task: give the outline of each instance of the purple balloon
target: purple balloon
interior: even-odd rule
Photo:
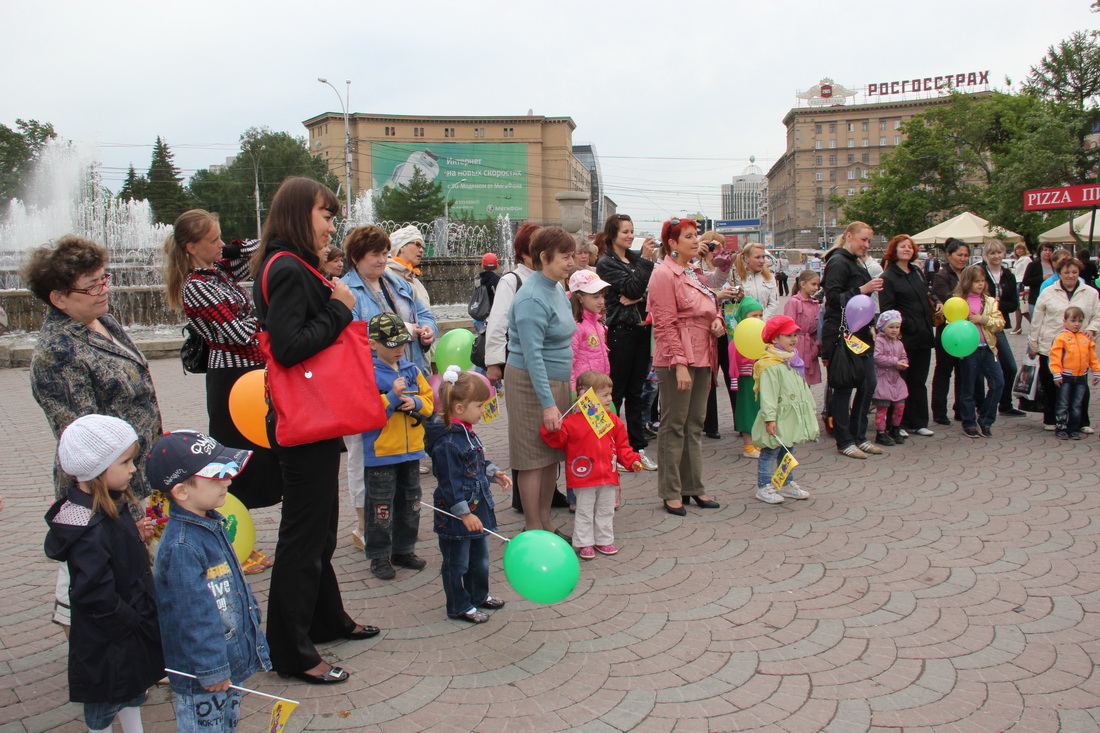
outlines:
[[[849,329],[853,331],[859,330],[868,324],[873,320],[875,312],[875,304],[871,297],[863,294],[857,294],[848,301],[845,308],[845,313]]]

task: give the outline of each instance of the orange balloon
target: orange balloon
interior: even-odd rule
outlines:
[[[235,425],[243,436],[257,445],[267,448],[271,447],[267,436],[266,419],[268,408],[265,399],[265,369],[256,369],[241,376],[231,389],[228,403],[230,414]]]

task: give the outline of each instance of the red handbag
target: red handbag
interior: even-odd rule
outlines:
[[[374,378],[373,356],[368,341],[367,324],[363,321],[353,321],[344,329],[333,343],[317,354],[293,366],[283,366],[273,356],[269,333],[265,331],[255,334],[266,359],[265,383],[268,402],[274,411],[276,440],[280,446],[295,446],[379,429],[387,423],[386,412]],[[334,287],[327,279],[302,259],[289,252],[279,252],[269,259],[263,271],[261,283],[265,304],[268,303],[267,274],[272,262],[284,255],[294,257],[329,287]]]

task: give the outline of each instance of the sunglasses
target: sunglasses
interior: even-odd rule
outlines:
[[[97,296],[102,294],[109,286],[112,277],[110,273],[106,273],[93,285],[87,288],[72,288],[68,289],[67,293],[79,293],[91,296]]]

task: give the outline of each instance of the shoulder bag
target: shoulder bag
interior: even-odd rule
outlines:
[[[850,334],[843,308],[841,308],[841,334],[838,342],[834,348],[828,366],[828,386],[833,389],[855,389],[861,387],[864,382],[866,366],[866,358],[853,352],[847,338]]]
[[[180,357],[184,371],[195,374],[202,374],[207,372],[210,349],[208,343],[190,322],[183,327],[184,340],[180,349]]]

